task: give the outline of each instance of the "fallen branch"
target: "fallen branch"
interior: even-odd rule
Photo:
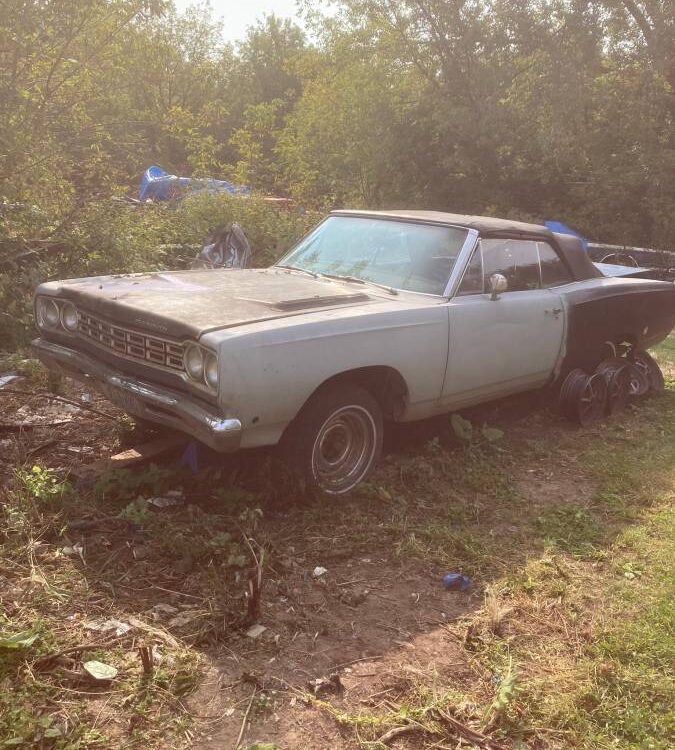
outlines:
[[[113,524],[131,526],[134,524],[128,519],[117,516],[106,516],[96,519],[87,519],[75,520],[68,522],[67,527],[68,531],[79,531],[88,530],[102,526],[102,525]]]
[[[257,691],[257,687],[254,687],[245,713],[242,722],[238,737],[234,746],[234,750],[238,750],[241,746],[241,742],[245,732],[246,726]]]
[[[20,423],[0,423],[0,430],[4,430],[14,432],[20,432],[27,429],[30,429],[59,426],[71,423],[73,420],[61,420],[61,421],[45,423],[44,422]]]
[[[485,748],[488,750],[506,750],[505,746],[489,737],[467,726],[450,715],[446,712],[440,709],[436,709],[436,713],[441,720],[448,725],[462,738],[481,748]]]
[[[32,664],[39,670],[43,669],[55,660],[61,657],[79,653],[88,650],[94,650],[106,648],[118,642],[123,636],[116,636],[106,641],[101,641],[83,644],[79,644],[75,646],[64,649],[60,651],[44,655],[35,660]]]
[[[379,738],[376,740],[376,744],[378,743],[386,745],[393,741],[395,739],[402,735],[414,732],[419,728],[409,724],[402,726],[393,728],[389,730]]]
[[[242,536],[249,549],[253,562],[249,571],[249,575],[247,597],[247,607],[246,624],[254,623],[260,618],[261,608],[262,581],[265,552],[264,548],[260,547],[260,556],[256,555],[252,545],[246,534],[242,532]]]
[[[26,453],[26,459],[31,458],[46,449],[54,445],[59,441],[56,440],[50,440],[33,448]]]
[[[89,411],[109,419],[116,420],[115,416],[107,413],[81,402],[54,394],[35,393],[30,391],[26,391],[17,389],[1,388],[0,395],[6,394],[23,395],[54,400],[73,405],[83,410]]]

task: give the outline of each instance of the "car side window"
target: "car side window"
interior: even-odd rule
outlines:
[[[483,266],[480,246],[476,247],[470,260],[467,266],[461,283],[458,290],[458,295],[462,295],[479,294],[483,293]]]
[[[497,273],[502,274],[508,281],[508,291],[518,291],[531,290],[540,288],[540,281],[539,258],[536,242],[527,240],[499,239],[482,239],[481,243],[483,258],[483,270],[486,288],[488,288],[490,275]]]
[[[564,284],[572,282],[574,279],[565,264],[551,245],[546,242],[537,242],[541,268],[542,286],[546,288]]]

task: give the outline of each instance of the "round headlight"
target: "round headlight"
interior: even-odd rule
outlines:
[[[202,349],[198,346],[194,344],[189,344],[185,351],[184,358],[184,363],[186,371],[192,379],[201,381],[203,379],[204,371],[204,355]]]
[[[218,366],[218,362],[217,358],[214,354],[210,352],[206,354],[204,368],[204,377],[207,384],[213,389],[217,389],[219,377]]]
[[[78,316],[76,307],[72,303],[68,302],[61,307],[61,323],[65,329],[71,332],[75,332],[78,327]]]
[[[37,313],[39,325],[50,328],[58,326],[60,319],[59,308],[55,301],[46,297],[39,297],[37,303]]]

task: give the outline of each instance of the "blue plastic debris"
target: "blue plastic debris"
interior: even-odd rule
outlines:
[[[162,201],[177,201],[194,194],[201,193],[228,193],[232,195],[250,195],[250,189],[242,186],[236,186],[225,180],[220,180],[212,178],[188,178],[170,174],[160,167],[153,165],[146,170],[142,177],[139,190],[139,198],[142,203],[147,200]]]
[[[180,459],[180,465],[186,466],[195,474],[199,472],[198,451],[198,444],[193,440],[188,443]]]
[[[445,588],[451,590],[465,591],[471,586],[471,579],[466,575],[459,573],[447,573],[442,580]]]

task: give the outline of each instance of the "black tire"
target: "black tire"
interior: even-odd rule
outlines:
[[[280,444],[282,457],[285,462],[307,487],[329,495],[340,495],[349,491],[367,478],[381,455],[383,432],[382,410],[374,397],[360,386],[350,383],[337,383],[322,388],[313,395],[287,429]]]
[[[569,373],[563,382],[560,393],[560,403],[563,414],[570,420],[581,426],[587,426],[596,422],[604,416],[607,396],[607,386],[603,375],[596,374],[589,376],[583,370],[576,368]]]
[[[607,385],[607,395],[605,409],[605,413],[608,415],[618,414],[625,409],[629,401],[631,384],[630,363],[624,358],[618,357],[601,361],[595,371],[596,373],[604,377]]]
[[[658,364],[651,355],[644,351],[633,352],[631,356],[633,366],[646,377],[648,384],[648,391],[655,393],[662,393],[665,389],[665,383],[663,374]]]

